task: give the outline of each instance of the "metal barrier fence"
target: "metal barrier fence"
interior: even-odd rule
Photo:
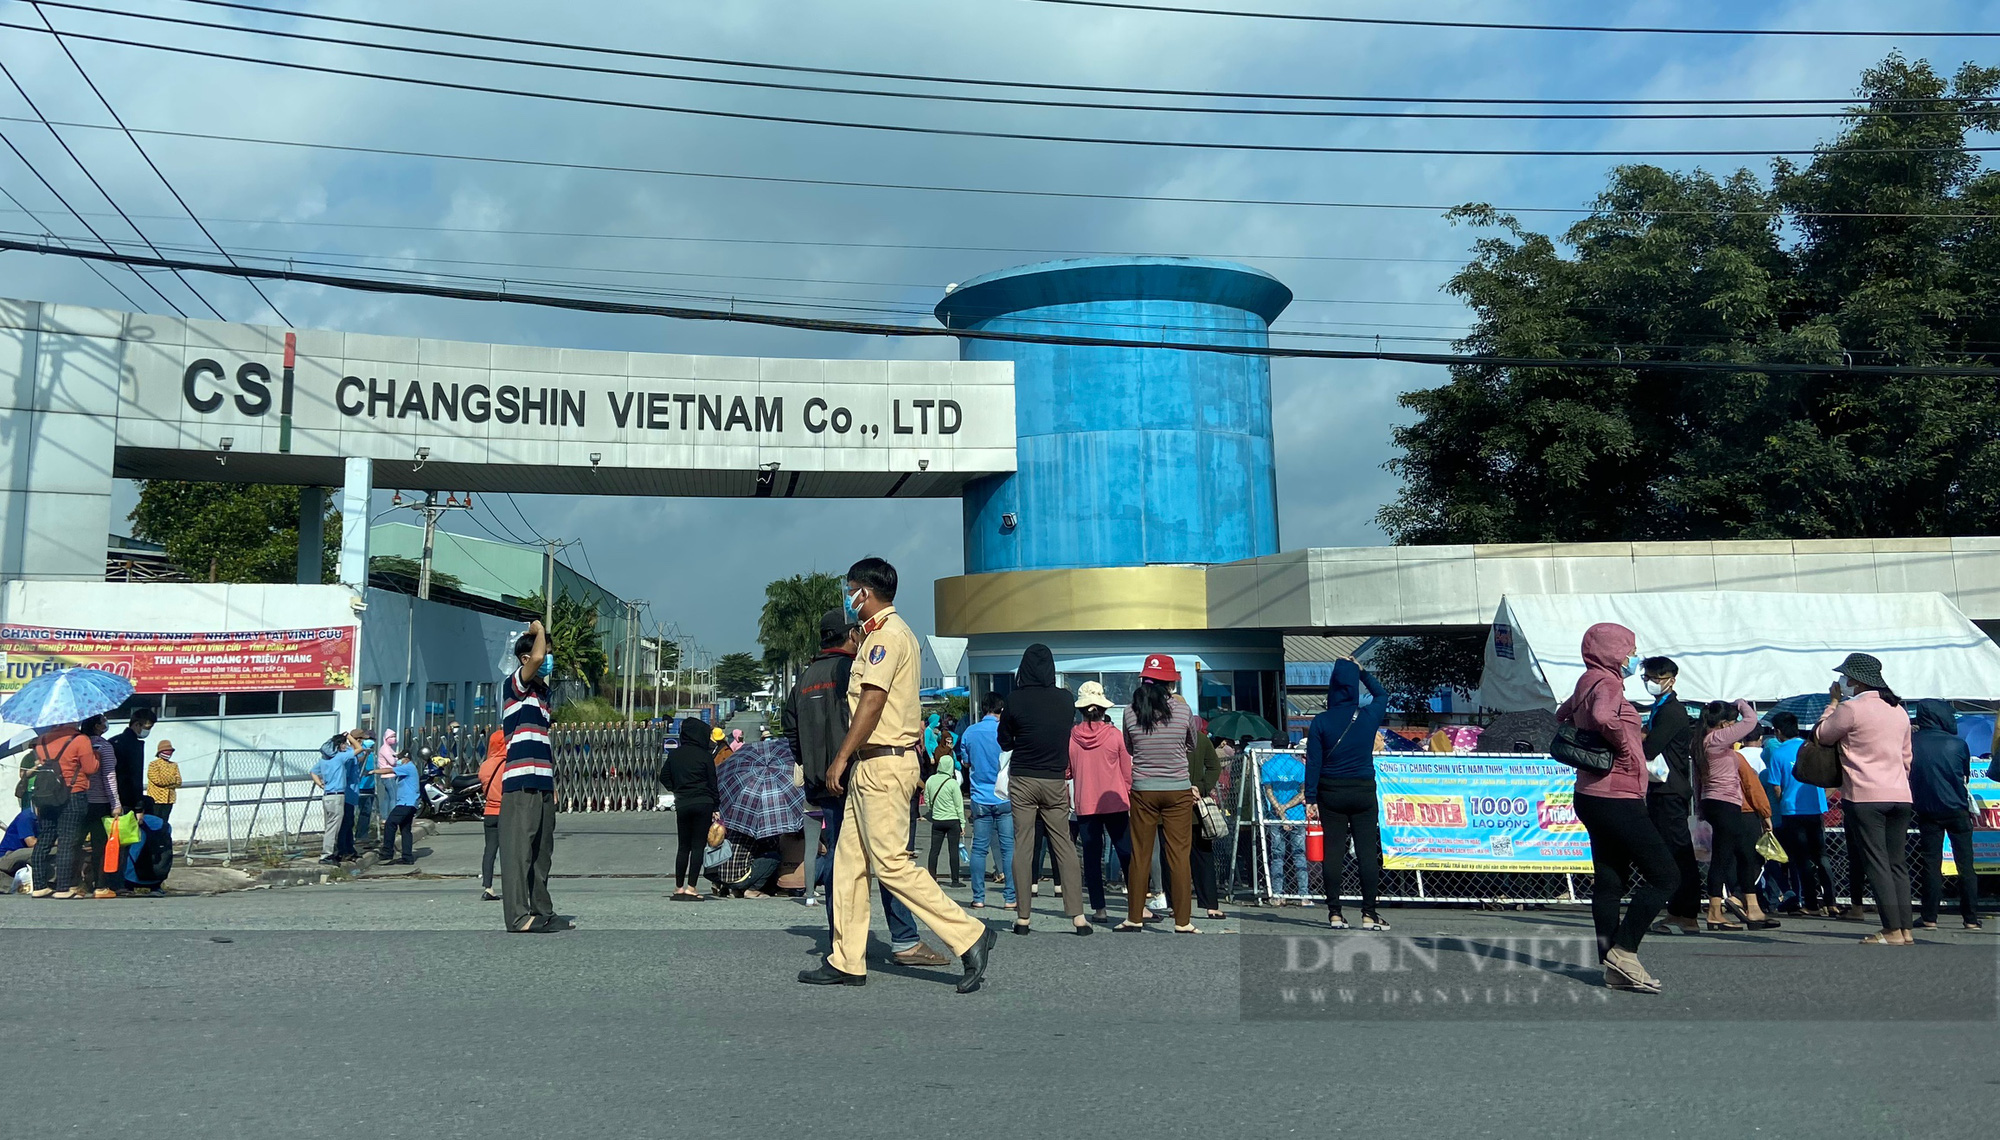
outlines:
[[[1381,901],[1510,905],[1589,901],[1594,878],[1590,872],[1561,873],[1394,870],[1383,869],[1377,886]],[[1230,881],[1239,894],[1247,887],[1251,898],[1317,903],[1326,901],[1325,863],[1305,860],[1305,881],[1294,885],[1296,864],[1275,868],[1281,881],[1274,883],[1271,849],[1279,844],[1284,822],[1268,818],[1260,780],[1262,762],[1277,754],[1276,750],[1260,749],[1241,759],[1241,795],[1236,797],[1239,864],[1245,863]],[[1849,855],[1844,827],[1828,826],[1825,833],[1825,865],[1838,901],[1851,904]],[[1360,897],[1359,867],[1351,852],[1341,852],[1340,894],[1351,899]],[[1911,830],[1905,841],[1913,879],[1923,866],[1917,832]],[[1305,823],[1293,823],[1301,850],[1304,844]]]
[[[210,779],[182,785],[171,820],[176,842],[183,846],[183,859],[218,859],[231,863],[267,855],[281,862],[316,846],[323,831],[322,794],[311,781],[311,767],[322,758],[317,749],[220,750]]]
[[[661,789],[655,782],[670,734],[666,725],[601,723],[555,724],[551,736],[558,810],[567,812],[653,810]],[[398,731],[398,747],[405,759],[434,758],[453,775],[475,774],[487,751],[493,725],[469,725],[454,732],[440,725]]]

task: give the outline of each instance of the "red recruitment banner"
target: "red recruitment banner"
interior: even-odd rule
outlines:
[[[357,630],[350,626],[275,631],[166,633],[69,629],[9,625],[0,627],[0,694],[15,692],[38,675],[84,665],[131,679],[138,693],[211,692],[344,689],[352,686]]]

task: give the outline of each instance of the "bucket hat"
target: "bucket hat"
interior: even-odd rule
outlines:
[[[1142,678],[1155,681],[1177,682],[1181,679],[1172,656],[1161,654],[1153,654],[1146,658],[1142,671]]]
[[[1107,709],[1114,707],[1114,703],[1107,696],[1101,683],[1096,681],[1086,681],[1079,688],[1079,694],[1074,706],[1078,708],[1088,708],[1092,707]]]
[[[1889,688],[1881,673],[1882,666],[1879,659],[1874,656],[1863,653],[1851,653],[1834,671],[1870,688],[1881,689]]]

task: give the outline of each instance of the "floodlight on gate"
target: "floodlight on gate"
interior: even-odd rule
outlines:
[[[227,456],[233,445],[233,436],[224,436],[219,438],[218,444],[219,450],[216,457],[219,465],[226,465]]]
[[[430,456],[431,450],[428,446],[421,446],[416,449],[416,461],[412,471],[420,471]]]

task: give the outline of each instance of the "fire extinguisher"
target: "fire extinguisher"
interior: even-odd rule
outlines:
[[[1324,832],[1318,819],[1312,819],[1307,822],[1305,837],[1305,849],[1307,861],[1316,863],[1324,861],[1325,852],[1324,845]]]

